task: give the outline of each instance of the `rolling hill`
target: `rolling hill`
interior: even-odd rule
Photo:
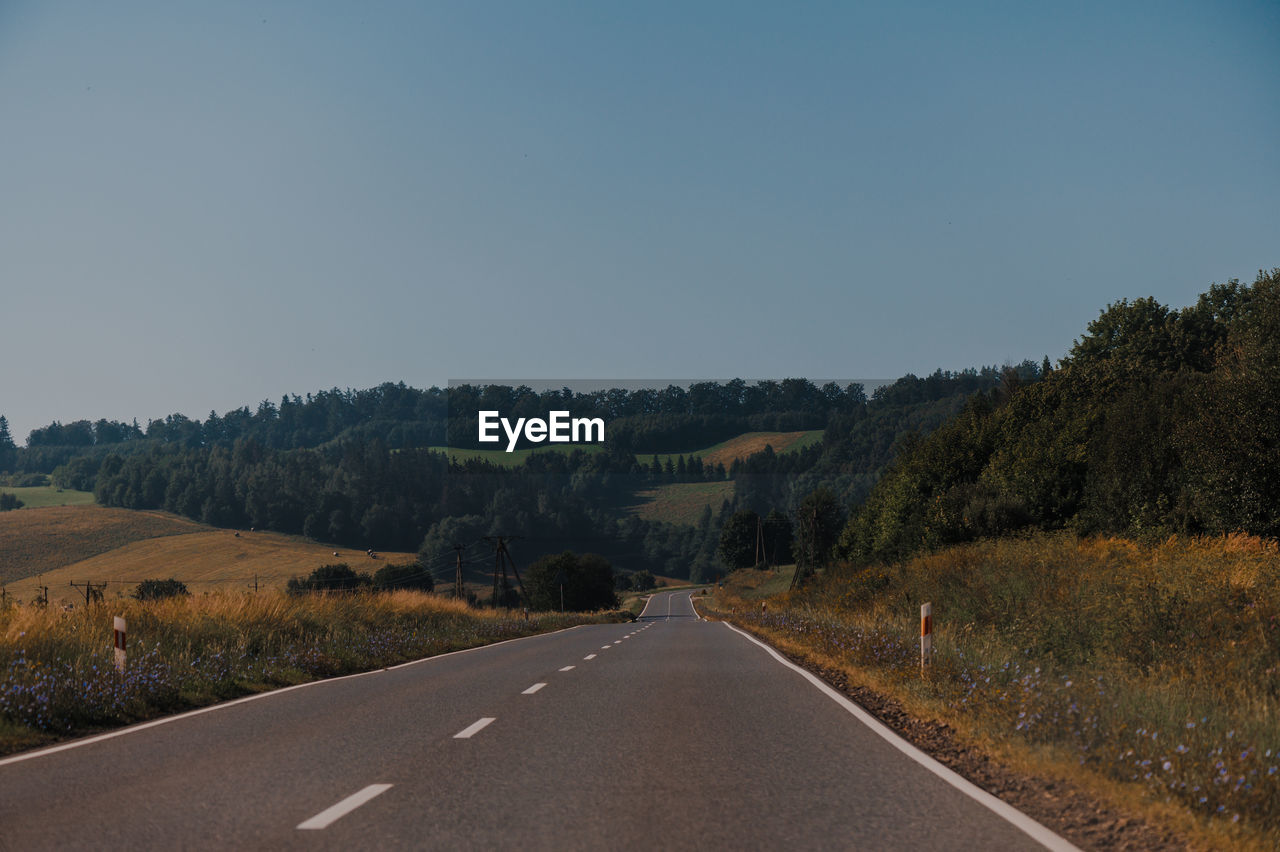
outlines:
[[[173,577],[186,583],[191,592],[251,588],[256,580],[260,587],[282,587],[292,575],[303,575],[324,564],[344,561],[358,571],[371,571],[388,563],[413,561],[415,553],[379,553],[376,561],[360,550],[336,548],[300,537],[268,532],[251,532],[216,529],[163,513],[83,506],[22,510],[0,514],[0,553],[5,554],[3,581],[8,595],[30,602],[41,584],[49,587],[49,601],[74,603],[79,593],[69,583],[107,582],[106,598],[129,594],[141,579]]]
[[[695,526],[701,517],[705,507],[710,506],[713,512],[717,512],[724,500],[732,500],[734,493],[734,483],[729,481],[698,483],[674,483],[636,492],[637,503],[628,510],[642,519]]]
[[[680,453],[656,454],[657,459],[664,465],[668,460],[675,461],[681,454],[687,458],[695,456],[702,458],[704,466],[723,464],[727,470],[735,460],[744,459],[771,446],[776,454],[798,450],[814,445],[822,440],[824,429],[790,432],[748,432],[707,448]],[[643,464],[651,464],[654,454],[639,454],[636,459]]]

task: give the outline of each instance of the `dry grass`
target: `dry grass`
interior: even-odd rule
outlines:
[[[782,453],[794,448],[813,443],[815,434],[820,439],[822,431],[810,431],[784,432],[758,432],[746,433],[700,453],[704,466],[722,464],[728,469],[735,460],[744,459],[771,446],[775,453]]]
[[[0,584],[67,566],[138,541],[208,529],[194,522],[160,512],[145,512],[86,505],[20,510],[0,513]]]
[[[26,747],[77,731],[124,723],[280,685],[375,668],[422,657],[579,624],[617,618],[612,614],[535,614],[530,620],[509,611],[473,610],[461,602],[421,593],[404,591],[395,593],[290,596],[277,592],[181,597],[151,602],[123,600],[66,613],[56,609],[0,607],[0,752]],[[123,676],[112,668],[112,617],[123,616],[128,624],[129,661]]]
[[[256,579],[260,589],[283,588],[291,576],[304,576],[324,564],[343,562],[360,571],[372,571],[391,562],[407,562],[416,559],[416,554],[379,552],[375,561],[364,552],[346,548],[336,548],[299,537],[267,532],[242,532],[238,538],[233,531],[213,530],[139,541],[40,576],[8,584],[8,592],[24,600],[34,600],[37,584],[49,586],[50,603],[75,603],[77,593],[69,583],[108,582],[107,598],[129,594],[141,580],[175,578],[185,583],[192,594],[252,588]]]
[[[863,674],[863,680],[1033,761],[1072,760],[1074,773],[1096,778],[1100,789],[1119,784],[1156,811],[1171,806],[1221,837],[1265,847],[1280,842],[1280,556],[1275,543],[1241,536],[1213,539],[1173,539],[1149,546],[1117,538],[1078,539],[1061,535],[976,543],[886,566],[834,570],[801,592],[776,596],[763,616],[758,603],[728,588],[720,606],[739,608],[736,618],[823,654]],[[920,679],[918,646],[919,604],[933,602],[935,656],[929,679]]]
[[[106,598],[128,595],[141,579],[180,579],[194,593],[251,589],[256,578],[260,589],[282,588],[291,576],[307,574],[324,563],[345,562],[358,571],[371,571],[388,563],[412,561],[417,554],[379,552],[376,562],[362,551],[332,547],[301,537],[269,532],[219,530],[166,514],[89,506],[16,511],[0,514],[0,570],[6,570],[5,587],[7,595],[28,602],[35,599],[38,585],[48,586],[50,604],[75,604],[79,594],[69,583],[107,582]]]

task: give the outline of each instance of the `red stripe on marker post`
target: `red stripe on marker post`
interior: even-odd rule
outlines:
[[[931,655],[932,639],[932,626],[931,603],[926,603],[921,606],[920,614],[921,620],[921,671],[923,676]]]
[[[118,616],[114,618],[114,659],[116,668],[123,673],[126,660],[126,623],[124,618]]]

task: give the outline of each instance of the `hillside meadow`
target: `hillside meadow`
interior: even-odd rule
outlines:
[[[17,510],[0,513],[0,578],[0,583],[8,583],[67,566],[139,541],[209,529],[195,522],[164,513],[109,508],[92,505]]]
[[[636,504],[629,510],[642,519],[693,526],[697,524],[708,506],[715,512],[719,511],[723,501],[734,499],[734,482],[730,481],[715,482],[674,483],[636,492]]]
[[[1210,844],[1274,849],[1280,842],[1280,553],[1275,542],[1241,535],[1213,538],[1173,538],[1151,545],[1112,537],[1080,538],[1065,534],[1042,534],[1026,538],[985,541],[867,568],[834,567],[799,591],[763,596],[752,589],[761,582],[758,571],[729,579],[711,604],[714,613],[750,629],[801,656],[848,673],[852,681],[891,695],[923,717],[941,720],[978,742],[1056,775],[1166,814],[1171,808],[1183,826],[1214,838]],[[925,601],[933,604],[934,656],[925,677],[920,670],[919,607]]]
[[[38,585],[48,586],[51,604],[84,602],[70,583],[108,583],[105,595],[108,599],[127,595],[144,579],[178,578],[194,593],[249,589],[257,582],[259,589],[282,588],[292,575],[304,576],[319,566],[342,561],[359,571],[373,571],[388,563],[415,561],[416,553],[378,553],[376,561],[362,551],[318,543],[302,537],[266,532],[219,530],[163,513],[113,509],[91,506],[14,511],[0,515],[0,553],[6,554],[4,587],[8,596],[25,601],[35,600]]]
[[[0,494],[6,493],[11,494],[21,501],[24,508],[44,508],[54,506],[73,506],[94,504],[95,498],[91,491],[79,491],[46,485],[42,486],[12,487],[0,486]]]
[[[777,453],[800,450],[821,442],[824,429],[787,432],[748,432],[712,446],[680,453],[656,453],[657,460],[664,465],[669,461],[674,462],[682,455],[687,458],[698,456],[705,466],[713,467],[722,463],[727,471],[735,461],[743,460],[769,446]],[[655,454],[637,454],[637,461],[646,465],[651,464]]]

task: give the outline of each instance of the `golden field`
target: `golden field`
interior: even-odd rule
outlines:
[[[8,596],[27,601],[35,599],[38,585],[48,586],[50,604],[83,602],[81,595],[70,583],[107,582],[106,599],[129,595],[140,580],[175,578],[185,583],[193,594],[210,591],[252,589],[256,576],[260,589],[282,588],[291,576],[307,574],[324,563],[345,562],[358,571],[372,571],[390,562],[413,561],[417,554],[379,552],[377,561],[358,550],[322,544],[300,537],[267,532],[220,530],[160,512],[142,512],[93,506],[14,510],[0,515],[0,573]]]

